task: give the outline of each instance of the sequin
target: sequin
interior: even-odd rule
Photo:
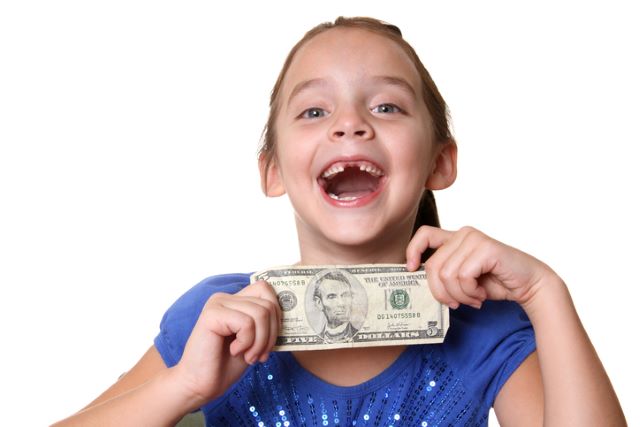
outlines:
[[[358,425],[380,427],[453,425],[486,426],[486,409],[478,397],[467,393],[463,380],[454,373],[444,361],[439,352],[430,348],[419,352],[412,363],[394,372],[392,378],[388,378],[378,386],[345,388],[344,393],[329,395],[322,393],[324,385],[307,376],[301,376],[300,369],[293,369],[272,354],[268,363],[253,365],[219,404],[207,416],[207,426],[310,427]]]

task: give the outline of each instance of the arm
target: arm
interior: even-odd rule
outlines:
[[[538,363],[533,367],[521,366],[507,383],[496,399],[495,411],[503,426],[520,425],[523,413],[518,411],[519,405],[530,413],[540,411],[539,396],[534,396],[522,406],[517,403],[529,392],[529,385],[542,382],[542,393],[544,397],[544,425],[550,426],[583,425],[627,425],[613,388],[599,359],[580,321],[565,284],[556,275],[550,275],[540,286],[531,299],[523,306],[531,321],[536,334],[537,354]]]
[[[53,425],[56,426],[78,426],[111,425],[131,426],[140,425],[175,425],[183,415],[190,411],[186,409],[194,404],[187,398],[179,398],[187,394],[176,392],[177,382],[173,371],[165,366],[157,350],[152,346],[132,369],[101,395],[82,410],[76,414]]]
[[[157,349],[152,345],[137,363],[128,371],[118,378],[118,381],[110,387],[97,398],[85,407],[84,410],[122,394],[140,386],[161,372],[167,369],[165,364]]]
[[[438,249],[425,264],[432,294],[441,302],[455,309],[462,303],[479,308],[486,299],[515,301],[521,305],[531,320],[536,336],[537,352],[517,369],[499,393],[495,403],[496,414],[504,425],[524,425],[530,420],[536,425],[625,425],[624,417],[615,393],[578,317],[565,284],[547,265],[524,253],[494,240],[468,226],[454,233],[425,225],[419,229],[407,248],[407,268],[413,270],[418,267],[421,253],[429,247]]]
[[[147,352],[134,368],[86,408],[73,416],[56,424],[60,426],[130,426],[149,425],[168,426],[173,425],[187,413],[222,395],[242,374],[249,364],[266,360],[277,337],[281,315],[273,289],[264,282],[257,282],[232,295],[221,293],[215,294],[207,301],[190,335],[179,364],[167,369],[154,346]]]
[[[544,395],[539,363],[537,352],[532,352],[512,374],[502,387],[495,400],[494,405],[495,413],[501,426],[506,427],[514,426],[523,427],[538,427],[544,424]]]

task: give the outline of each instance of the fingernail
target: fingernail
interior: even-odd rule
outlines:
[[[481,310],[482,304],[482,303],[477,302],[470,305],[472,306],[472,307],[479,310],[480,308]]]
[[[459,304],[457,303],[449,303],[448,306],[452,309],[454,310],[458,308],[459,306]]]

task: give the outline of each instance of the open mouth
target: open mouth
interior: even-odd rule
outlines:
[[[368,161],[352,161],[348,162],[340,162],[332,163],[318,178],[318,182],[328,196],[332,199],[341,202],[349,202],[364,198],[373,194],[378,191],[384,178],[384,172],[379,167]]]

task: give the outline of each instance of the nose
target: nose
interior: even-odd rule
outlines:
[[[329,130],[329,138],[335,142],[354,139],[357,140],[368,140],[374,137],[374,130],[362,113],[354,109],[350,109],[339,113],[338,113]]]

